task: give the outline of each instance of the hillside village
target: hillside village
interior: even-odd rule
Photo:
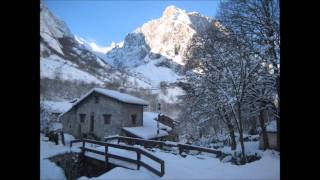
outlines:
[[[225,179],[238,177],[251,178],[252,174],[248,176],[244,176],[242,172],[234,169],[231,164],[237,164],[237,157],[235,154],[239,153],[240,149],[233,151],[223,145],[223,141],[212,144],[214,149],[218,151],[207,153],[206,149],[187,150],[181,153],[178,145],[179,141],[175,126],[177,122],[165,115],[153,112],[145,112],[144,109],[149,104],[145,100],[120,92],[98,88],[94,88],[78,100],[74,100],[63,105],[56,102],[44,102],[51,111],[48,117],[50,120],[49,128],[41,135],[41,148],[42,154],[51,154],[46,156],[41,155],[42,159],[41,173],[43,179],[62,178],[73,179],[74,175],[70,175],[67,171],[75,171],[64,167],[64,173],[58,168],[49,162],[46,158],[52,158],[61,154],[70,152],[70,146],[73,152],[80,152],[77,146],[72,147],[72,143],[77,139],[94,139],[98,142],[109,141],[118,137],[118,143],[115,141],[112,142],[118,144],[120,139],[124,140],[120,144],[125,145],[138,143],[134,147],[145,149],[162,158],[166,164],[166,174],[162,178],[184,179],[192,177],[192,179],[217,177],[217,178]],[[274,151],[262,151],[264,145],[259,140],[259,136],[247,136],[246,146],[248,155],[253,155],[252,161],[259,160],[258,166],[251,165],[245,166],[247,170],[254,171],[256,179],[267,178],[276,179],[279,172],[278,154]],[[112,164],[120,166],[113,169],[109,172],[95,178],[100,179],[120,179],[127,178],[128,175],[132,175],[132,179],[158,179],[159,177],[145,169],[135,172],[136,168],[123,163],[123,161],[112,161]],[[136,156],[128,151],[120,151],[111,147],[109,151],[115,154],[131,158]],[[231,170],[226,177],[223,173],[212,173],[212,166]],[[98,149],[103,152],[103,146],[97,146],[87,141],[88,149]],[[270,133],[269,138],[276,131],[275,124],[271,124],[266,127]],[[57,135],[57,140],[50,140],[50,133],[62,134],[62,136]],[[273,143],[274,139],[270,139],[270,148],[276,148],[276,143]],[[185,165],[178,168],[175,164],[177,161]],[[53,167],[53,171],[48,174],[47,170],[48,166]],[[165,145],[157,146],[152,143],[164,142]],[[94,159],[100,159],[99,157],[86,154]],[[78,179],[87,179],[89,175],[82,176]],[[193,168],[194,173],[184,173]],[[269,174],[264,171],[267,169],[272,172],[278,172]],[[199,170],[193,167],[199,162]],[[196,175],[198,170],[205,174]],[[203,168],[209,168],[208,171],[203,171]],[[223,154],[218,156],[217,152],[221,152]],[[119,110],[109,109],[118,107]],[[176,171],[181,171],[181,174],[177,174]],[[111,112],[114,114],[102,114]],[[228,162],[229,166],[223,165]],[[90,112],[87,117],[86,112]],[[49,141],[45,138],[49,136]],[[95,179],[94,176],[89,179]],[[145,139],[140,141],[137,139]],[[71,157],[63,157],[67,159]],[[125,120],[128,122],[121,122]]]
[[[280,113],[279,84],[280,71],[278,14],[258,13],[246,17],[251,23],[251,16],[270,16],[272,21],[270,26],[255,27],[262,31],[268,31],[266,36],[257,36],[258,40],[242,36],[244,32],[236,32],[241,25],[229,20],[235,17],[228,13],[238,10],[233,8],[237,5],[248,8],[246,4],[237,1],[226,1],[217,17],[209,17],[196,12],[187,12],[175,6],[165,8],[161,17],[148,22],[128,33],[122,42],[113,44],[102,52],[84,39],[73,34],[65,22],[55,16],[46,5],[46,1],[40,1],[40,172],[41,179],[129,179],[195,179],[280,179],[280,131],[279,127]],[[267,6],[277,13],[279,10],[276,4],[266,4],[265,0],[259,0],[256,8]],[[252,30],[244,27],[245,32]]]

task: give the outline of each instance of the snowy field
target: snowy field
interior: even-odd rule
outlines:
[[[47,141],[48,138],[46,137],[42,134],[40,134],[40,179],[43,180],[61,180],[66,179],[63,170],[54,163],[47,159],[52,156],[65,153],[71,151],[69,147],[69,142],[74,139],[73,137],[67,134],[65,134],[65,138],[66,146],[63,146],[60,142],[59,145],[56,145],[52,142]],[[73,146],[72,151],[78,152],[77,151],[81,152],[75,147],[74,148]]]
[[[150,172],[142,167],[140,170],[133,170],[117,167],[99,177],[93,178],[82,177],[78,179],[91,179],[95,180],[108,179],[265,179],[280,179],[280,158],[278,152],[274,151],[262,151],[259,153],[262,157],[260,160],[240,166],[234,165],[230,163],[224,163],[214,157],[207,154],[193,155],[188,155],[184,158],[179,155],[172,154],[159,149],[154,149],[154,152],[148,151],[161,159],[165,160],[165,175],[161,178]],[[44,141],[46,138],[41,134],[41,151],[40,155],[41,159],[41,179],[65,179],[62,169],[46,159],[48,157],[70,151],[80,151],[75,147],[69,150],[69,146],[55,145],[51,142]],[[110,150],[113,154],[117,154],[134,159],[137,157],[134,153],[123,150],[114,149],[110,148]],[[142,157],[142,161],[146,162],[157,168],[156,164],[152,164],[148,159]],[[251,143],[246,146],[254,148],[258,146]],[[71,138],[73,137],[67,137],[67,145]]]
[[[43,78],[48,78],[52,79],[56,78],[57,74],[62,80],[77,81],[75,80],[82,81],[89,83],[95,83],[101,85],[105,83],[94,76],[84,71],[80,70],[76,64],[72,63],[61,58],[55,55],[53,55],[47,58],[41,58],[40,63],[40,77]]]
[[[184,158],[179,155],[175,155],[158,149],[155,149],[154,155],[165,161],[165,175],[160,178],[142,167],[141,170],[131,170],[119,167],[115,168],[99,177],[89,179],[128,179],[128,177],[136,179],[207,179],[279,179],[280,175],[280,168],[279,155],[274,151],[265,151],[262,155],[262,159],[242,166],[233,165],[230,163],[223,163],[218,159],[206,154],[200,155],[188,155]],[[135,158],[135,153],[128,152],[126,153],[122,150],[119,154],[120,155],[127,157]],[[160,168],[146,158],[141,160],[158,169]],[[111,150],[113,154],[118,154],[117,152]],[[81,179],[88,179],[90,178],[81,177]]]
[[[169,68],[165,67],[158,67],[154,64],[156,64],[156,61],[150,61],[149,63],[141,65],[133,69],[132,71],[140,73],[146,77],[148,77],[150,82],[155,86],[159,85],[161,81],[172,82],[178,81],[176,80],[180,78],[174,71]]]

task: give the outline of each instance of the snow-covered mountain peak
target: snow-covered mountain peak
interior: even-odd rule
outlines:
[[[164,11],[163,12],[163,17],[169,17],[174,15],[180,12],[185,12],[185,11],[180,9],[173,5],[169,5],[171,6],[166,7]]]
[[[151,84],[157,86],[160,81],[174,82],[179,78],[168,78],[169,76],[180,77],[181,69],[185,62],[183,58],[187,51],[188,46],[195,34],[204,32],[211,27],[215,27],[213,23],[214,19],[211,17],[207,17],[200,14],[201,13],[193,12],[189,13],[174,6],[169,6],[163,10],[162,17],[147,22],[130,33],[125,38],[122,47],[118,46],[112,48],[106,55],[104,59],[115,67],[121,69],[126,69],[135,74],[138,74],[145,77],[150,80]],[[161,69],[161,74],[157,74],[156,76],[150,76],[150,72],[145,68],[152,69],[152,73],[157,72],[157,69]],[[159,80],[158,76],[164,77]]]
[[[169,21],[175,22],[177,23],[181,23],[190,24],[191,22],[185,10],[180,9],[174,6],[168,6],[164,11],[162,17],[162,19]]]
[[[184,10],[178,8],[174,6],[168,6],[163,12],[162,17],[148,22],[138,28],[133,32],[143,34],[146,42],[152,51],[170,59],[175,62],[179,64],[183,65],[183,60],[182,62],[181,56],[185,53],[187,45],[191,39],[196,33],[200,33],[206,30],[211,26],[212,26],[213,18],[204,16],[199,13],[194,12],[188,13]]]

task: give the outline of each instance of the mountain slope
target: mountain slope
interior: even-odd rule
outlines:
[[[79,37],[74,36],[65,23],[53,15],[45,5],[41,2],[40,23],[40,64],[42,96],[47,97],[72,98],[76,98],[90,89],[97,86],[115,89],[122,87],[151,102],[152,106],[150,110],[155,109],[158,102],[167,103],[167,106],[162,106],[176,115],[179,102],[178,97],[184,94],[183,90],[177,86],[180,79],[184,77],[183,71],[185,62],[184,56],[188,49],[188,45],[195,34],[205,32],[208,28],[212,28],[218,27],[213,18],[202,16],[201,14],[193,12],[189,13],[173,6],[167,7],[160,18],[148,22],[127,35],[121,43],[114,44],[107,48],[101,48],[92,43],[90,43]],[[69,84],[65,81],[73,83]]]
[[[128,34],[125,38],[122,46],[115,46],[107,52],[105,57],[103,57],[104,60],[119,69],[125,69],[129,71],[137,77],[143,77],[155,87],[158,87],[161,81],[165,81],[171,83],[176,82],[179,78],[183,77],[184,56],[187,51],[188,44],[195,34],[204,32],[209,28],[213,28],[217,27],[214,19],[210,17],[207,17],[195,12],[188,13],[174,6],[169,6],[164,11],[161,18],[147,22],[133,32]]]
[[[79,41],[71,32],[64,22],[55,17],[45,5],[41,1],[40,8],[40,72],[41,78],[58,79],[66,81],[81,81],[85,83],[93,83],[102,86],[108,83],[118,82],[121,77],[122,73],[114,69],[111,65],[107,63],[95,53],[91,47],[83,43],[79,43]],[[130,78],[139,83],[138,86],[149,87],[150,85],[136,78]]]

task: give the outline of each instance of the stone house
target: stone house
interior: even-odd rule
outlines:
[[[143,112],[144,106],[148,106],[148,102],[144,100],[134,96],[116,91],[100,88],[94,88],[73,104],[71,108],[60,116],[60,120],[63,126],[63,131],[72,135],[78,138],[85,136],[90,135],[99,139],[112,135],[122,135],[122,127],[136,127],[143,126]]]

